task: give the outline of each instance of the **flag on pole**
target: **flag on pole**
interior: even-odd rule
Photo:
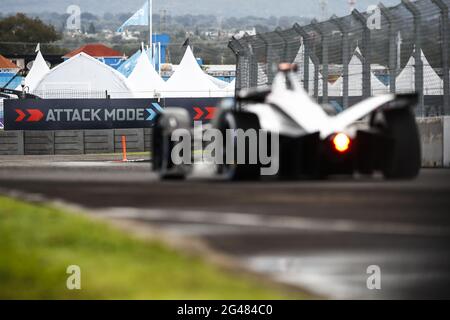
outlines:
[[[148,2],[146,1],[144,5],[131,17],[126,21],[123,24],[120,28],[118,28],[117,32],[123,32],[124,28],[128,26],[141,26],[148,25],[149,23],[148,11],[149,12]]]

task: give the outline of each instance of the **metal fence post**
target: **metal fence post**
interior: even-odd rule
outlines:
[[[293,28],[297,33],[301,35],[303,41],[304,51],[304,61],[303,65],[304,73],[304,87],[305,91],[309,93],[309,64],[310,56],[311,38],[309,34],[301,27],[297,24],[298,23],[294,24]]]
[[[245,50],[243,46],[240,43],[235,37],[232,37],[228,45],[228,47],[232,50],[236,57],[236,71],[235,78],[236,76],[235,94],[237,94],[242,87],[241,80],[242,82],[242,72],[241,59],[244,54]]]
[[[294,61],[298,54],[302,42],[302,38],[291,26],[291,28],[280,31],[279,34],[284,40],[285,42],[285,49],[284,62],[290,63],[294,62]]]
[[[271,58],[272,54],[271,53],[271,46],[276,45],[276,42],[275,44],[270,42],[263,34],[258,34],[259,38],[265,43],[266,47],[267,67],[267,77],[270,85],[272,83],[276,73],[275,71],[276,69]]]
[[[367,18],[356,9],[352,10],[352,15],[361,25],[363,30],[362,37],[362,47],[363,59],[362,64],[363,70],[362,85],[362,90],[363,98],[367,98],[371,96],[372,92],[371,91],[371,35],[369,27],[367,25]]]
[[[314,64],[314,97],[317,101],[319,97],[319,70],[320,62],[317,56],[315,55],[311,55],[311,58]]]
[[[449,41],[448,37],[449,27],[449,23],[448,12],[449,14],[448,6],[441,0],[431,0],[441,11],[440,29],[441,35],[441,53],[443,76],[443,95],[444,93],[443,102],[443,115],[450,115],[450,106],[449,104],[450,92],[449,79],[450,81],[449,68],[449,59],[448,54],[449,52],[448,47]]]
[[[280,58],[276,52],[276,46],[282,43],[281,42],[283,42],[284,44],[284,40],[277,32],[273,32],[269,34],[258,34],[257,36],[265,43],[266,47],[267,65],[267,71],[268,81],[270,85],[272,83],[274,78],[275,78],[277,67],[275,64],[280,62],[281,56]],[[273,35],[275,34],[282,39],[280,42],[275,41],[265,36],[268,35]],[[284,51],[285,47],[283,45],[283,51]],[[283,56],[285,53],[286,52],[283,52]]]
[[[396,46],[397,28],[396,20],[395,18],[388,8],[386,8],[380,1],[379,6],[382,15],[385,17],[388,24],[389,50],[389,76],[390,92],[395,94],[396,90],[397,65],[397,44]]]
[[[249,87],[249,67],[250,69],[249,60],[247,54],[247,50],[245,46],[237,39],[233,37],[229,44],[229,46],[236,55],[237,59],[236,64],[237,62],[236,77],[236,93],[241,89]]]
[[[288,41],[279,28],[277,28],[277,30],[275,32],[282,40],[284,44],[283,51],[283,55],[281,63],[282,62],[289,62],[287,61],[288,49]]]
[[[329,64],[328,57],[328,48],[329,36],[322,26],[314,19],[311,23],[312,28],[317,32],[318,32],[321,37],[322,49],[322,74],[323,84],[322,103],[327,104],[328,102],[328,68]]]
[[[270,64],[269,57],[269,43],[262,34],[258,33],[257,32],[256,37],[259,39],[264,43],[265,51],[265,60],[266,58],[265,65],[265,69],[269,85],[271,82],[270,78],[271,68],[272,68]]]
[[[422,49],[421,44],[421,29],[422,19],[421,14],[418,8],[408,0],[402,0],[402,3],[406,8],[413,16],[414,26],[414,36],[415,50],[414,54],[415,64],[415,89],[419,95],[419,116],[425,116],[424,103],[424,89],[423,64],[421,56]]]
[[[247,48],[247,52],[249,59],[249,87],[256,87],[258,82],[258,66],[257,61],[256,61],[254,52],[253,47],[249,40],[250,36],[246,35],[241,39],[245,42]]]
[[[350,56],[349,49],[350,51],[349,42],[349,35],[345,23],[339,19],[334,15],[330,21],[337,26],[342,35],[342,55],[343,75],[342,73],[343,81],[343,108],[345,109],[349,107],[349,66]]]

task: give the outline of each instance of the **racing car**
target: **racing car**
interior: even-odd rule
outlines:
[[[333,112],[327,107],[321,106],[310,97],[296,79],[297,66],[290,64],[281,64],[271,87],[242,90],[232,101],[225,99],[216,112],[212,121],[204,127],[217,129],[226,135],[228,131],[247,130],[252,129],[265,132],[269,135],[277,135],[279,144],[276,156],[278,170],[275,176],[278,179],[323,179],[333,175],[372,175],[379,172],[387,179],[411,179],[417,176],[421,167],[421,151],[419,135],[414,110],[418,98],[416,94],[387,94],[371,97],[350,107],[339,113]],[[177,129],[194,131],[192,118],[186,109],[168,107],[157,117],[153,132],[152,154],[153,158],[153,169],[162,179],[185,178],[194,171],[194,163],[179,163],[173,160],[172,152],[177,145],[172,136]],[[232,161],[225,161],[227,151],[223,148],[220,155],[225,160],[215,164],[211,174],[229,180],[256,180],[261,178],[261,168],[265,165],[259,161],[242,163],[238,162],[235,154]],[[244,149],[235,150],[248,155],[253,147],[251,143],[247,143]]]

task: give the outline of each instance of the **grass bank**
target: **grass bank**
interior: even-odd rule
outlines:
[[[50,206],[25,203],[9,198],[0,196],[0,299],[200,299],[259,299],[302,298],[289,296],[278,288],[271,288],[245,276],[228,272],[197,257],[189,256],[156,241],[146,241],[134,238],[105,224],[80,215],[70,214]],[[78,265],[81,269],[81,290],[70,291],[66,287],[67,274],[66,270],[69,265]]]

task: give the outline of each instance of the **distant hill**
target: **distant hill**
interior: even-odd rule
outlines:
[[[166,9],[170,15],[196,14],[210,14],[227,17],[234,16],[238,17],[251,15],[264,17],[275,16],[290,16],[319,17],[321,13],[318,0],[281,0],[277,1],[271,0],[153,0],[155,13],[162,9]],[[115,13],[134,12],[147,0],[129,0],[125,1],[121,0],[98,1],[86,0],[1,0],[2,12],[7,13],[23,12],[25,13],[54,12],[63,13],[69,5],[74,4],[79,5],[82,11],[97,14],[102,14],[106,12]],[[328,15],[336,14],[340,16],[348,14],[348,0],[329,0],[328,11]],[[358,0],[357,8],[364,12],[370,4],[376,3],[379,1],[367,0]],[[392,5],[400,3],[400,0],[383,0],[384,5]]]

